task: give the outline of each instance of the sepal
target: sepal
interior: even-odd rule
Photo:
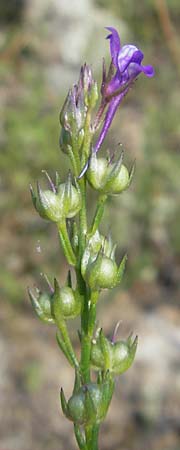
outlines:
[[[31,302],[31,303],[36,314],[43,322],[48,323],[55,323],[54,319],[51,312],[51,309],[52,295],[46,293],[42,293],[39,289],[36,289],[36,294],[31,290],[33,289],[28,288],[28,292]]]
[[[60,393],[61,407],[64,414],[67,418],[69,418],[68,413],[68,407],[67,403],[63,389],[64,388],[61,388]]]

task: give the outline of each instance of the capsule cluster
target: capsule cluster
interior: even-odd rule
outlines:
[[[84,217],[87,211],[86,198],[86,187],[88,183],[91,188],[96,191],[100,199],[106,201],[108,196],[120,194],[128,188],[132,179],[134,167],[129,171],[123,163],[123,153],[116,157],[99,157],[93,145],[93,139],[98,123],[97,116],[93,124],[92,111],[96,104],[98,99],[97,83],[93,79],[91,69],[86,64],[82,67],[78,82],[69,92],[60,114],[61,131],[60,138],[60,147],[63,153],[67,154],[70,160],[72,173],[68,173],[65,181],[61,181],[57,173],[55,184],[47,174],[50,187],[43,189],[37,182],[37,189],[30,188],[33,204],[40,217],[54,223],[57,227],[62,247],[67,261],[75,270],[76,281],[72,283],[70,270],[64,286],[60,286],[56,278],[53,285],[49,284],[49,290],[44,292],[37,288],[29,290],[30,300],[37,316],[46,323],[54,324],[57,328],[57,342],[70,364],[74,367],[76,374],[73,392],[68,401],[61,389],[61,401],[62,409],[66,417],[74,423],[78,428],[81,449],[87,449],[85,439],[80,432],[80,428],[98,426],[105,417],[114,391],[114,377],[123,373],[131,366],[135,356],[137,345],[137,339],[130,336],[125,340],[114,341],[107,338],[101,329],[93,336],[96,323],[96,305],[100,292],[105,289],[111,289],[119,285],[122,279],[127,259],[126,254],[118,263],[115,256],[116,246],[112,241],[111,236],[103,236],[99,230],[102,215],[101,204],[90,227]],[[81,317],[81,330],[79,334],[80,342],[83,347],[79,361],[73,348],[68,332],[67,321]],[[91,380],[90,371],[94,371],[93,383]],[[89,367],[84,367],[82,362],[83,358]],[[83,219],[86,225],[82,224]]]

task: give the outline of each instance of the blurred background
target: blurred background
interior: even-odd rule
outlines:
[[[0,277],[0,322],[0,450],[63,450],[76,449],[72,434],[72,426],[61,414],[59,402],[59,389],[62,384],[66,394],[70,395],[74,375],[56,345],[54,328],[40,323],[35,317],[26,293],[26,285],[46,287],[40,272],[46,272],[51,279],[55,275],[64,283],[67,269],[60,251],[55,227],[41,220],[32,207],[28,185],[42,178],[41,170],[46,169],[53,176],[56,169],[64,175],[69,163],[58,147],[59,131],[59,111],[68,89],[77,80],[80,66],[86,61],[91,64],[100,84],[102,57],[109,59],[109,45],[105,40],[106,35],[105,26],[113,26],[118,29],[123,43],[134,43],[145,52],[145,64],[153,64],[157,75],[150,81],[141,75],[119,110],[103,148],[116,148],[120,142],[125,150],[125,161],[129,167],[136,159],[136,172],[130,189],[121,196],[110,199],[104,222],[103,232],[111,231],[114,240],[119,243],[117,258],[128,251],[128,266],[120,289],[102,295],[98,311],[99,322],[110,336],[118,320],[122,320],[118,337],[125,338],[132,330],[139,335],[139,346],[135,363],[131,369],[117,380],[116,391],[106,422],[102,427],[100,442],[101,450],[180,450],[180,420],[180,320],[179,309],[180,277],[179,191],[180,103],[180,47],[179,42],[180,0],[149,0],[138,2],[131,0],[41,0],[1,0],[0,15],[0,218],[1,222],[0,243],[1,262]],[[76,335],[77,323],[72,322],[71,331],[72,339],[78,351],[78,341]],[[89,207],[93,209],[92,192]]]

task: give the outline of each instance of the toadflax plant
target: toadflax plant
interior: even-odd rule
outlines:
[[[114,389],[114,379],[130,367],[134,359],[137,346],[137,336],[134,340],[131,334],[126,340],[116,340],[115,332],[111,340],[106,337],[102,328],[96,328],[96,306],[102,289],[113,289],[121,282],[126,262],[126,254],[119,263],[115,257],[116,246],[109,237],[103,236],[99,229],[106,201],[109,196],[120,194],[129,187],[133,173],[133,169],[129,172],[123,161],[123,154],[101,156],[97,155],[106,136],[115,114],[123,99],[141,72],[151,78],[154,73],[152,66],[142,66],[143,54],[136,46],[129,44],[121,47],[118,31],[108,26],[110,33],[107,37],[110,43],[111,62],[107,72],[103,61],[102,82],[99,96],[97,84],[93,77],[91,69],[86,63],[80,70],[79,81],[70,89],[60,114],[61,131],[60,138],[60,148],[69,158],[71,169],[63,181],[57,172],[55,183],[47,176],[50,187],[44,190],[38,182],[36,192],[30,187],[34,207],[42,218],[55,223],[65,257],[70,267],[65,285],[61,287],[55,278],[53,286],[49,283],[47,292],[29,289],[30,300],[37,315],[44,322],[54,324],[57,329],[57,343],[74,370],[74,384],[71,397],[67,400],[62,388],[60,396],[63,413],[74,425],[74,431],[79,450],[98,450],[98,435],[101,422],[105,419]],[[80,359],[76,354],[69,335],[67,324],[79,315],[81,328],[78,332],[81,350]],[[99,194],[94,216],[91,223],[87,223],[87,200],[86,196],[87,184]],[[72,270],[75,274],[75,283],[72,282]],[[95,108],[100,95],[99,109]],[[101,126],[101,132],[97,134]]]

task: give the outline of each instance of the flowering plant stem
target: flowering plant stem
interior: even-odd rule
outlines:
[[[51,188],[42,190],[38,182],[37,187],[37,194],[31,189],[32,200],[35,208],[42,218],[49,220],[56,224],[63,253],[70,267],[65,285],[61,288],[55,278],[53,288],[47,277],[49,292],[41,292],[40,288],[34,292],[29,288],[29,295],[34,309],[38,317],[45,322],[55,324],[57,328],[57,342],[65,357],[75,372],[73,393],[67,402],[62,388],[60,394],[62,410],[65,416],[73,422],[77,444],[80,450],[98,450],[98,436],[101,422],[105,419],[114,390],[114,378],[127,370],[134,360],[137,346],[137,337],[133,339],[132,334],[125,340],[116,341],[115,331],[111,340],[107,338],[101,328],[96,328],[96,309],[101,290],[115,288],[121,281],[125,267],[126,254],[118,265],[115,258],[116,245],[112,243],[111,236],[101,236],[100,227],[106,202],[109,196],[121,193],[129,187],[133,171],[129,172],[122,162],[122,154],[109,156],[105,158],[97,158],[97,153],[104,140],[117,109],[125,95],[138,75],[142,72],[151,77],[153,72],[152,66],[141,66],[143,55],[134,45],[127,45],[121,48],[119,36],[115,29],[109,27],[110,33],[111,62],[107,77],[104,62],[100,106],[95,115],[94,111],[98,98],[97,84],[93,78],[91,69],[86,64],[81,68],[79,81],[69,92],[60,115],[61,128],[60,144],[62,151],[69,157],[72,173],[68,174],[67,178],[62,184],[57,173],[55,185],[45,170]],[[80,357],[77,356],[70,338],[67,322],[79,316],[80,320]],[[93,220],[88,225],[87,183],[99,194]],[[103,125],[95,145],[93,143],[94,133]],[[71,277],[72,269],[75,273],[75,282],[73,283]],[[102,117],[106,109],[106,114],[102,125]]]

